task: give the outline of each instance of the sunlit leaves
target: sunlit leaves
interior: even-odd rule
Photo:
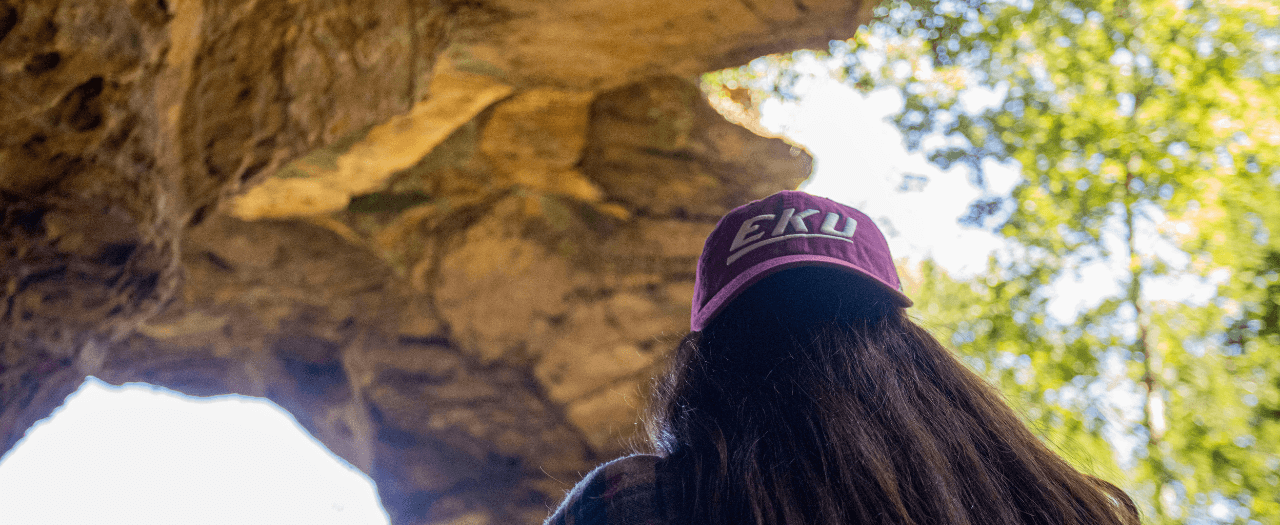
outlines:
[[[927,261],[906,271],[919,318],[955,348],[974,369],[998,386],[1039,432],[1082,468],[1123,484],[1152,523],[1280,523],[1280,4],[1263,0],[890,0],[877,7],[877,21],[849,42],[833,42],[827,61],[836,77],[861,90],[894,89],[902,93],[903,110],[892,118],[907,143],[943,169],[960,167],[978,187],[986,184],[982,167],[991,163],[1020,166],[1022,178],[1008,195],[985,194],[961,221],[1001,233],[1010,243],[1009,252],[993,258],[986,274],[956,281]],[[793,57],[767,57],[714,83],[751,88],[755,97],[792,96],[800,75]],[[1053,301],[1080,271],[1100,269],[1114,281],[1091,302],[1068,315],[1051,314]]]
[[[974,203],[966,223],[995,228],[1016,245],[1021,256],[992,265],[989,277],[1020,291],[1014,298],[929,278],[920,293],[951,308],[937,315],[955,336],[952,342],[1051,432],[1078,442],[1100,435],[1098,420],[1135,439],[1136,449],[1115,448],[1119,458],[1134,465],[1127,483],[1156,523],[1200,519],[1216,522],[1280,520],[1280,489],[1274,485],[1280,413],[1262,399],[1280,398],[1280,368],[1263,356],[1280,357],[1280,252],[1280,32],[1274,5],[1255,1],[1049,1],[1029,2],[891,2],[879,8],[880,21],[846,53],[850,82],[864,89],[895,87],[906,101],[895,121],[910,148],[923,149],[939,167],[966,166],[981,186],[983,158],[1020,164],[1024,175],[1004,206],[988,198]],[[1122,293],[1064,323],[1044,316],[1043,300],[1071,271],[1092,264],[1111,264]],[[1221,276],[1230,275],[1209,305],[1165,304],[1148,300],[1146,290],[1164,278]],[[997,101],[979,109],[963,102],[968,93],[996,93]],[[1041,420],[1064,407],[1077,419]],[[1011,209],[996,225],[985,221]]]

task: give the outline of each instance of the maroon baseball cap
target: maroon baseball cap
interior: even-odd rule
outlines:
[[[912,306],[912,301],[903,294],[890,251],[884,236],[868,216],[857,210],[828,199],[797,191],[783,191],[732,210],[721,219],[706,241],[697,269],[691,320],[691,330],[700,331],[733,299],[750,286],[767,276],[785,269],[803,266],[818,266],[836,268],[867,279],[901,307]]]

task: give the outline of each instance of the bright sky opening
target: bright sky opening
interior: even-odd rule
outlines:
[[[974,186],[966,169],[958,166],[944,172],[928,161],[924,153],[906,151],[901,133],[887,119],[901,110],[904,101],[896,91],[886,89],[863,94],[829,76],[831,66],[810,55],[797,61],[796,68],[804,75],[797,86],[798,100],[790,102],[767,99],[761,110],[763,126],[806,147],[816,159],[814,173],[801,189],[851,205],[868,214],[885,233],[893,256],[918,262],[929,257],[954,277],[967,278],[986,271],[989,257],[1007,255],[1009,243],[989,229],[961,225],[959,218],[967,214],[969,204],[979,198],[1008,197],[1022,176],[1020,167],[984,161],[985,188]],[[1104,232],[1104,243],[1114,256],[1080,264],[1064,273],[1051,289],[1048,312],[1057,323],[1070,323],[1079,313],[1121,293],[1128,271],[1120,225],[1116,224]],[[1160,209],[1149,209],[1138,222],[1138,253],[1158,258],[1173,268],[1169,274],[1145,282],[1143,300],[1205,304],[1227,276],[1220,273],[1205,279],[1180,270],[1189,268],[1190,259],[1156,229],[1165,219]],[[961,93],[961,106],[972,113],[1000,102],[1002,94],[973,88]],[[945,140],[937,136],[926,139],[926,145]]]
[[[201,399],[146,385],[113,387],[91,377],[54,415],[31,428],[25,439],[0,461],[0,523],[28,525],[101,524],[141,525],[380,525],[390,523],[369,477],[335,456],[302,429],[289,414],[268,401],[240,396],[223,396]]]

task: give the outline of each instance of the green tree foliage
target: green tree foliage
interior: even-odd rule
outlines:
[[[985,187],[984,166],[991,161],[1017,166],[1023,176],[1010,195],[990,195],[973,203],[963,222],[999,232],[1010,242],[1010,253],[992,259],[987,275],[956,281],[928,262],[912,270],[913,291],[926,310],[920,314],[1010,398],[1051,443],[1082,467],[1121,484],[1138,501],[1150,523],[1280,523],[1280,5],[1269,0],[995,1],[899,0],[878,7],[878,20],[854,41],[833,44],[829,59],[851,85],[864,89],[897,89],[906,103],[894,119],[909,148],[922,150],[942,169],[961,165],[978,187]],[[1100,266],[1113,272],[1117,290],[1068,320],[1050,316],[1047,305],[1080,269]],[[713,85],[756,83],[785,98],[795,82],[785,57],[777,69],[749,69],[708,78]],[[1216,288],[1211,297],[1189,300],[1187,288]]]
[[[882,7],[880,23],[847,56],[847,76],[856,86],[900,88],[906,104],[895,120],[911,148],[924,149],[939,167],[963,165],[981,187],[984,159],[1017,164],[1024,178],[1007,199],[999,195],[973,203],[966,222],[994,228],[1014,243],[1018,256],[991,266],[988,290],[972,297],[957,331],[959,349],[990,364],[1015,354],[1014,383],[996,376],[1050,437],[1083,444],[1091,458],[1100,452],[1090,439],[1112,436],[1119,463],[1132,466],[1124,483],[1145,508],[1151,522],[1280,522],[1280,489],[1277,485],[1280,418],[1274,400],[1280,391],[1277,298],[1280,222],[1280,7],[1266,2],[1131,1],[1126,2],[892,3]],[[1045,318],[1043,301],[1075,271],[1093,263],[1115,268],[1120,291],[1071,321]],[[1207,304],[1154,299],[1152,289],[1213,278],[1227,278]],[[997,104],[977,110],[964,104],[966,93],[994,93]],[[882,60],[867,60],[875,40],[884,41]],[[1123,399],[1137,400],[1138,415],[1127,417]],[[1134,448],[1125,448],[1125,435],[1136,439]],[[1125,364],[1116,374],[1107,363]]]
[[[1068,342],[1058,333],[1047,329],[1046,299],[1025,279],[1008,279],[994,259],[985,277],[966,281],[953,279],[933,262],[927,260],[922,262],[900,261],[907,294],[916,300],[919,310],[913,314],[940,339],[958,351],[970,367],[1001,389],[1030,425],[1070,461],[1087,472],[1112,480],[1122,477],[1110,446],[1104,438],[1101,418],[1088,415],[1092,408],[1083,390],[1095,381],[1094,372],[1098,365],[1092,348],[1097,339],[1089,335]]]

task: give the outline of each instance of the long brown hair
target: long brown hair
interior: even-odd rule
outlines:
[[[968,369],[922,327],[854,278],[821,267],[782,271],[751,287],[701,332],[690,333],[677,348],[667,374],[657,382],[647,422],[651,444],[663,458],[662,468],[678,473],[673,507],[683,523],[734,525],[824,524],[969,525],[1073,524],[1138,524],[1138,513],[1131,499],[1114,485],[1075,470],[1036,438],[990,385]]]

